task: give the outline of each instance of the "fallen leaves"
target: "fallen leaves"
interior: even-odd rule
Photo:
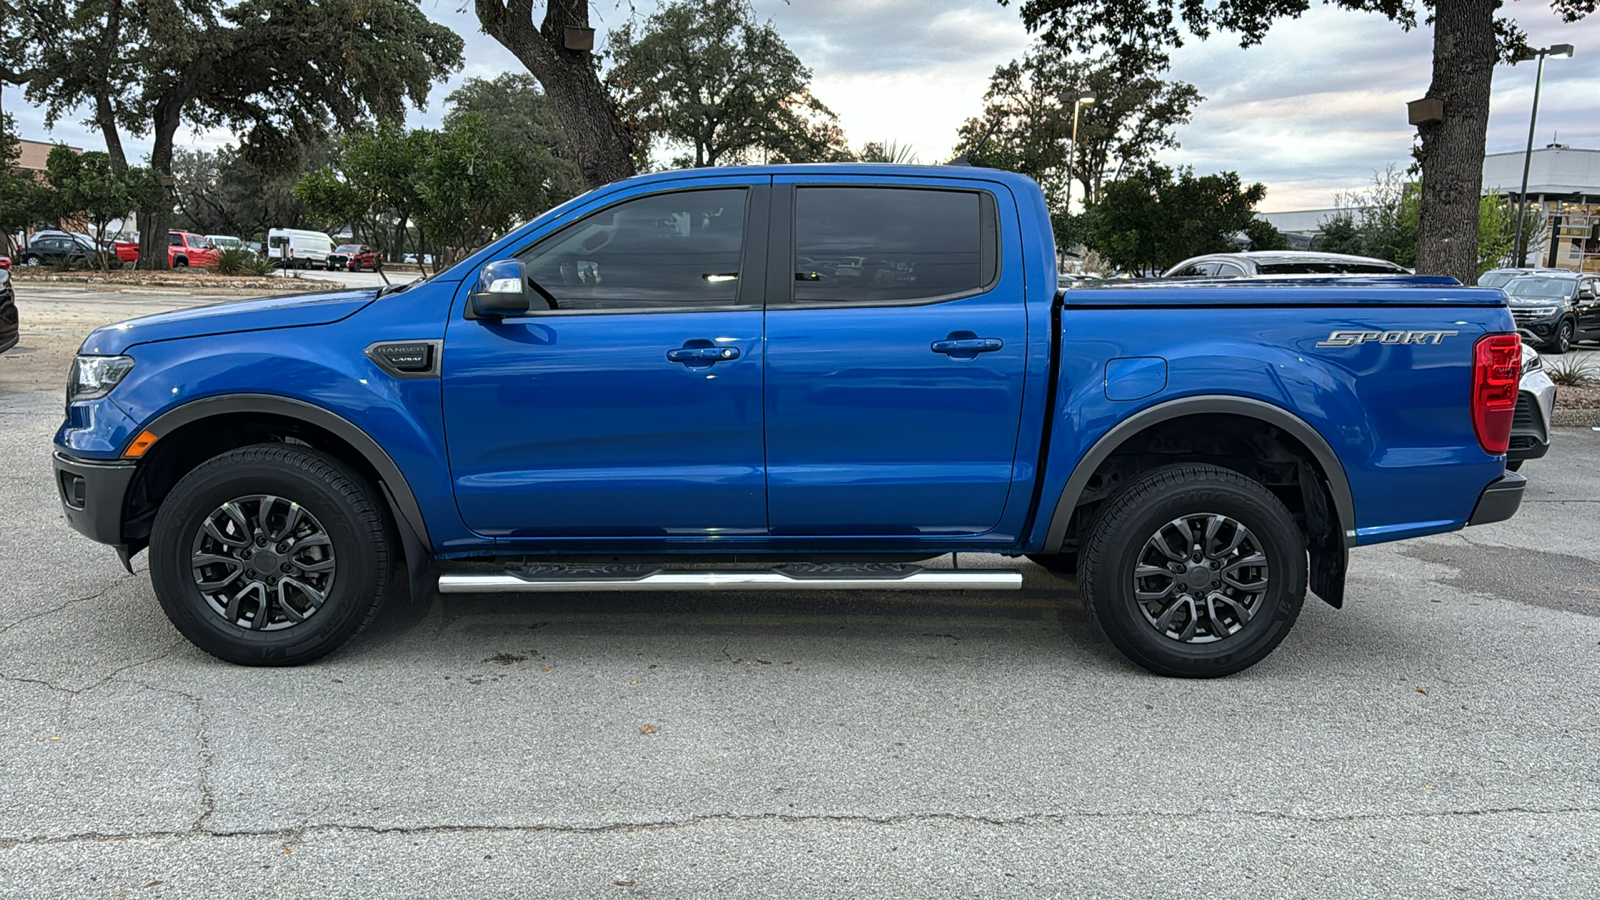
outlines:
[[[653,724],[646,723],[640,727],[639,731],[641,735],[645,735],[658,733],[661,729],[659,727]]]
[[[1429,689],[1423,686],[1419,686],[1415,688],[1415,692],[1425,695],[1425,696],[1429,694]]]

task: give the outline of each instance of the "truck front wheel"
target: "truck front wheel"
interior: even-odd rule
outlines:
[[[258,444],[230,451],[203,463],[181,479],[164,500],[153,523],[150,551],[151,576],[159,602],[176,628],[200,648],[224,660],[245,665],[292,665],[312,661],[338,649],[373,619],[398,572],[388,510],[359,475],[336,459],[304,448],[279,444]]]
[[[1230,470],[1208,465],[1181,465],[1156,469],[1140,477],[1106,502],[1095,519],[1080,559],[1079,584],[1091,618],[1129,659],[1156,674],[1177,677],[1220,677],[1241,671],[1264,659],[1286,636],[1301,609],[1307,584],[1306,552],[1302,535],[1287,507],[1264,486]]]

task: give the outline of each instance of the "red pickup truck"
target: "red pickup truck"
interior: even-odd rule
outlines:
[[[345,268],[352,272],[357,272],[363,269],[375,270],[381,267],[381,258],[368,245],[352,244],[344,244],[339,246],[327,257],[326,268],[330,270]]]
[[[169,232],[169,264],[171,268],[195,267],[204,268],[213,268],[218,265],[220,252],[204,235],[174,230]]]

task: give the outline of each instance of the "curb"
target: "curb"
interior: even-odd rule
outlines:
[[[138,289],[159,289],[163,292],[182,291],[208,293],[220,290],[238,291],[311,292],[344,289],[337,282],[276,278],[231,278],[215,276],[177,276],[135,279],[103,274],[20,274],[14,269],[12,273],[13,282],[19,284],[59,284],[95,287]]]

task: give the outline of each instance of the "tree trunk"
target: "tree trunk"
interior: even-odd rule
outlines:
[[[1477,274],[1478,216],[1490,97],[1497,52],[1494,25],[1495,0],[1440,0],[1436,7],[1432,82],[1426,96],[1443,100],[1444,121],[1420,126],[1422,185],[1418,230],[1416,269],[1421,274],[1451,275],[1465,284],[1474,284]]]
[[[542,84],[574,149],[580,169],[589,187],[597,187],[634,174],[634,139],[608,92],[598,79],[592,52],[566,49],[564,39],[566,27],[589,28],[588,0],[547,0],[543,27],[535,27],[532,17],[533,0],[475,0],[475,8],[483,30],[512,52]]]
[[[169,231],[173,222],[173,213],[169,186],[162,184],[161,189],[167,193],[147,209],[141,211],[140,268],[155,270],[167,270],[171,268],[169,250]],[[180,124],[183,101],[169,96],[157,102],[155,108],[154,137],[150,159],[151,168],[159,180],[171,178],[175,134]]]
[[[95,110],[94,121],[102,131],[113,172],[119,178],[126,174],[128,167],[126,157],[117,128],[114,111],[110,97],[110,74],[105,72],[95,86]],[[123,2],[115,0],[108,9],[105,29],[102,33],[99,54],[102,60],[109,62],[121,47]]]

